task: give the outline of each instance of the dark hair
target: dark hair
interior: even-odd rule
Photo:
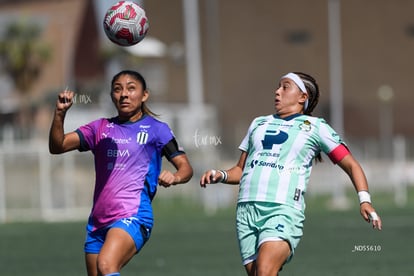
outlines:
[[[301,72],[293,72],[296,74],[301,78],[305,85],[306,89],[308,93],[308,100],[309,102],[307,108],[304,110],[304,114],[308,115],[312,115],[312,113],[317,104],[318,104],[320,92],[319,94],[319,87],[315,79],[311,76],[305,73]]]
[[[319,89],[319,87],[314,78],[308,74],[301,72],[293,72],[296,74],[301,78],[305,85],[306,89],[308,93],[308,105],[304,112],[305,115],[309,115],[311,116],[314,109],[318,103],[320,94]],[[321,153],[318,153],[318,154],[315,158],[316,161],[323,162],[322,158]]]
[[[114,84],[116,80],[120,77],[124,75],[128,75],[132,77],[136,80],[142,84],[143,91],[147,90],[147,86],[146,82],[144,78],[139,72],[131,70],[123,70],[113,76],[111,83],[111,92],[112,94]],[[146,102],[143,102],[141,108],[143,114],[146,114],[155,117],[159,116],[158,115],[150,110],[145,103]]]

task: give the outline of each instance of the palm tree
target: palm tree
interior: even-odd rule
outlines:
[[[30,134],[28,130],[31,119],[30,108],[30,98],[29,96],[31,88],[38,78],[42,70],[44,65],[50,57],[51,52],[49,47],[40,40],[42,32],[42,28],[38,25],[27,21],[16,21],[10,23],[6,28],[3,36],[0,42],[0,55],[1,67],[4,73],[10,77],[14,85],[20,96],[20,127],[23,138],[27,138]]]

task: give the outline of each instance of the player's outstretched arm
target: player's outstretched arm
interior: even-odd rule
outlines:
[[[169,186],[188,182],[193,175],[193,170],[191,165],[185,153],[180,155],[176,156],[171,159],[171,163],[173,164],[177,171],[173,173],[167,170],[162,171],[158,179],[159,184],[165,187],[169,187]]]
[[[49,149],[50,153],[54,154],[58,154],[79,148],[80,144],[79,136],[75,132],[71,132],[67,134],[64,133],[64,121],[67,110],[72,106],[73,100],[74,92],[65,90],[58,95],[58,99],[56,103],[56,106],[52,123],[50,130],[49,137]]]
[[[362,168],[356,159],[351,154],[347,154],[338,164],[349,176],[358,194],[360,205],[360,212],[363,218],[368,222],[372,223],[374,229],[382,230],[382,223],[381,219],[376,212],[372,205],[370,196],[368,186],[367,180],[364,172]]]
[[[213,184],[221,182],[227,184],[239,184],[247,156],[247,152],[242,152],[240,158],[238,162],[235,166],[228,170],[211,169],[207,171],[201,176],[200,181],[200,186],[204,188],[209,184]]]

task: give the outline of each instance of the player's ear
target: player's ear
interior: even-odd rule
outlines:
[[[142,102],[143,102],[147,101],[149,97],[149,93],[148,89],[147,89],[143,91],[143,95]]]
[[[307,93],[299,93],[301,94],[299,98],[299,103],[303,104],[308,100],[308,96]]]

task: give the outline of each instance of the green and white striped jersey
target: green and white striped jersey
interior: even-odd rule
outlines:
[[[275,115],[262,116],[253,120],[244,139],[239,147],[240,150],[247,152],[247,157],[240,184],[238,202],[259,201],[286,204],[300,210],[304,211],[305,207],[304,196],[308,184],[314,158],[321,152],[328,154],[332,161],[339,162],[348,152],[342,153],[339,158],[332,152],[344,143],[337,133],[328,125],[324,119],[300,114],[296,114],[283,119]],[[347,151],[346,147],[341,147]]]

